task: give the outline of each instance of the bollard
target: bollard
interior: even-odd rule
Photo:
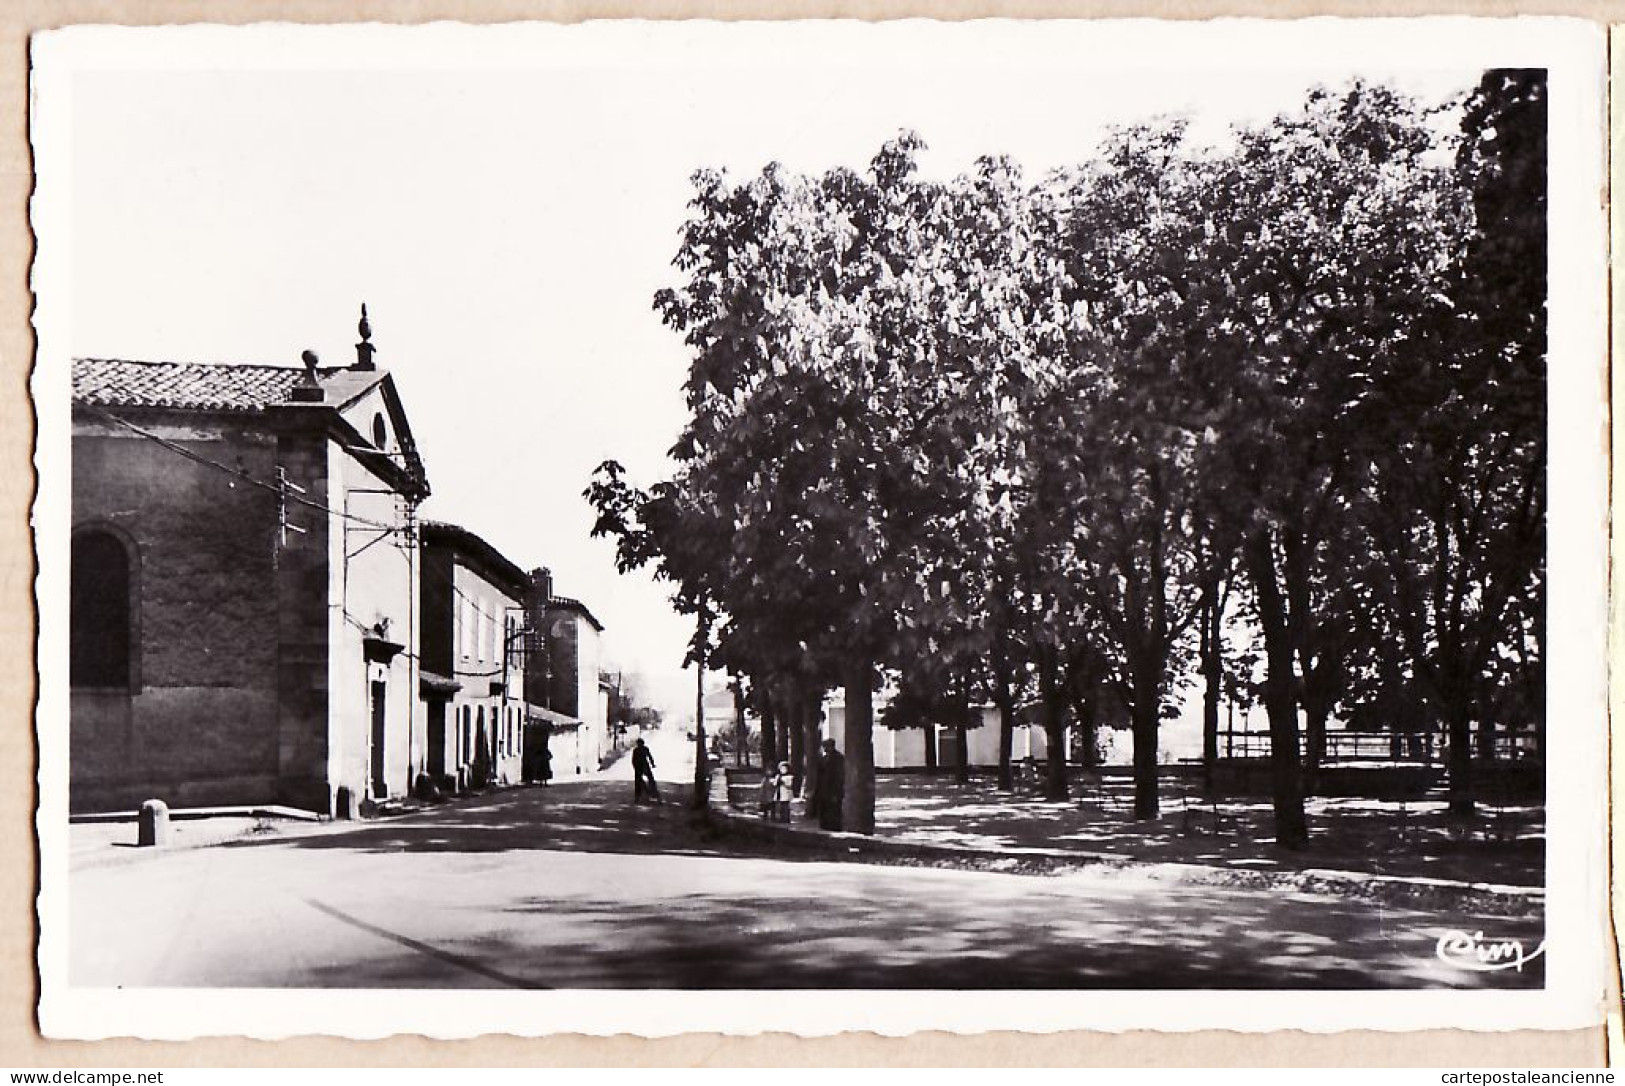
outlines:
[[[169,810],[166,804],[160,800],[154,799],[143,802],[138,815],[138,847],[163,847],[169,843],[170,833]]]

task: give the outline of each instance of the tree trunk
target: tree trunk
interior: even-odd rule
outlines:
[[[1064,709],[1064,692],[1061,688],[1054,651],[1042,647],[1038,652],[1041,691],[1040,695],[1042,718],[1046,736],[1046,767],[1044,797],[1048,800],[1066,800],[1068,796],[1066,733]]]
[[[1008,792],[1014,789],[1012,762],[1015,719],[1015,705],[1006,697],[1002,697],[998,706],[1000,723],[999,754],[997,785],[999,790]]]
[[[1209,599],[1209,603],[1201,618],[1201,665],[1204,681],[1202,737],[1203,782],[1204,790],[1211,795],[1214,788],[1214,775],[1219,753],[1219,721],[1222,690],[1223,645],[1222,640],[1222,612],[1218,602],[1219,593],[1215,585]]]
[[[972,719],[971,688],[975,663],[967,658],[961,675],[957,694],[951,703],[953,712],[959,717],[959,723],[956,729],[956,781],[961,784],[969,784],[971,772],[968,744],[968,735]]]
[[[997,789],[1008,792],[1014,791],[1013,751],[1017,709],[1017,690],[1008,628],[1001,623],[997,627],[997,632],[987,658],[987,674],[990,680],[990,692],[999,711],[999,756],[997,776]]]
[[[803,790],[806,777],[805,737],[800,715],[795,700],[791,698],[779,701],[792,773],[792,791],[798,796],[805,794]]]
[[[1099,700],[1097,694],[1092,693],[1080,701],[1078,715],[1083,753],[1083,763],[1087,768],[1096,769],[1102,765],[1102,753],[1099,740]]]
[[[764,770],[776,766],[780,759],[778,747],[777,722],[771,694],[763,692],[759,695],[761,722],[761,753]]]
[[[922,725],[925,748],[925,767],[928,773],[933,776],[939,771],[938,742],[936,725],[932,723],[926,723]]]
[[[1080,763],[1088,769],[1098,768],[1102,761],[1099,740],[1099,689],[1101,677],[1098,662],[1093,649],[1085,646],[1080,642],[1071,655],[1065,682],[1074,719],[1078,727],[1075,747],[1079,752]]]
[[[1485,766],[1493,765],[1496,759],[1496,738],[1497,728],[1494,714],[1488,705],[1481,702],[1479,709],[1479,726],[1477,730],[1476,740],[1477,758]],[[1485,703],[1490,699],[1484,699]]]
[[[1341,662],[1334,654],[1334,648],[1329,644],[1322,644],[1312,670],[1303,640],[1308,637],[1309,625],[1306,621],[1300,625],[1299,646],[1300,698],[1305,724],[1305,792],[1318,795],[1320,771],[1325,760],[1328,746],[1327,725],[1336,702],[1341,679]],[[1328,641],[1323,633],[1321,640]]]
[[[1303,775],[1306,793],[1319,794],[1319,776],[1321,767],[1325,759],[1327,745],[1326,728],[1329,715],[1329,699],[1310,695],[1306,690],[1302,698],[1304,714],[1306,759]]]
[[[1160,675],[1142,671],[1134,677],[1135,699],[1132,716],[1134,792],[1134,818],[1144,821],[1156,820],[1159,815],[1158,776],[1158,747],[1160,723]]]
[[[748,739],[743,691],[742,686],[736,683],[733,691],[734,697],[735,721],[736,767],[743,767],[749,764],[747,747]]]
[[[692,805],[697,809],[704,809],[708,804],[709,781],[709,768],[707,764],[706,736],[704,722],[704,690],[705,670],[704,653],[696,663],[696,696],[695,759]]]
[[[845,731],[845,783],[842,817],[843,829],[850,832],[874,834],[875,818],[872,684],[875,666],[865,659],[852,667],[846,682]]]
[[[795,709],[800,727],[798,731],[802,737],[801,743],[803,752],[803,781],[801,795],[808,800],[805,813],[809,819],[817,819],[816,801],[819,783],[820,755],[820,721],[819,710],[810,695],[795,699]]]
[[[1454,815],[1471,816],[1476,812],[1473,790],[1473,770],[1471,716],[1470,710],[1464,699],[1455,699],[1453,703],[1445,707],[1448,734],[1449,812]]]
[[[1294,671],[1294,650],[1289,633],[1287,617],[1276,577],[1273,549],[1267,528],[1260,530],[1249,541],[1249,564],[1255,586],[1260,622],[1263,627],[1266,653],[1264,700],[1269,720],[1273,801],[1277,844],[1286,849],[1300,849],[1306,844],[1308,835],[1300,768],[1299,741]]]

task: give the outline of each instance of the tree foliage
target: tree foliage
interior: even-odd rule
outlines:
[[[1034,699],[1050,739],[1048,795],[1064,798],[1067,724],[1094,726],[1104,704],[1127,707],[1134,749],[1137,817],[1156,818],[1160,731],[1199,660],[1213,729],[1222,692],[1240,693],[1223,640],[1241,626],[1258,646],[1274,767],[1277,841],[1291,848],[1308,837],[1304,805],[1332,718],[1380,718],[1397,731],[1444,727],[1460,794],[1469,721],[1537,711],[1544,545],[1544,86],[1540,73],[1492,72],[1464,102],[1433,110],[1371,82],[1312,92],[1301,107],[1203,146],[1174,118],[1116,131],[1086,164],[1035,181],[996,157],[942,182],[920,176],[921,139],[902,132],[863,169],[796,175],[773,164],[741,182],[701,171],[676,253],[677,285],[656,295],[656,311],[688,345],[687,422],[672,450],[676,472],[649,491],[635,490],[611,461],[587,491],[623,568],[652,563],[697,625],[696,653],[713,652],[799,738],[809,697],[846,687],[847,827],[873,829],[871,696],[885,673],[898,677],[888,724],[966,726],[977,699],[1000,708],[1004,734],[1001,783],[1009,786],[1009,729]]]

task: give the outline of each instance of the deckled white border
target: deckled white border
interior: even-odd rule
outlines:
[[[40,1022],[47,1035],[72,1038],[334,1035],[368,1039],[401,1033],[450,1038],[497,1032],[668,1035],[685,1032],[828,1034],[851,1029],[883,1033],[1159,1029],[1568,1029],[1603,1021],[1604,943],[1606,444],[1604,146],[1604,36],[1599,26],[1573,20],[1431,18],[1412,20],[1148,22],[643,23],[299,27],[70,28],[33,39],[32,125],[37,181],[31,216],[40,243],[34,273],[40,353],[32,388],[38,416],[36,528],[40,643]],[[1504,66],[1543,67],[1550,70],[1551,362],[1549,788],[1548,988],[1537,992],[895,992],[445,991],[85,989],[67,986],[66,623],[70,430],[66,351],[72,326],[70,182],[73,76],[98,69],[424,70],[571,67],[674,69],[712,62],[747,70],[772,70],[785,55],[837,57],[844,68],[875,62],[911,70],[951,67],[980,72],[1060,57],[1101,69],[1189,73],[1278,65],[1312,72],[1316,57],[1383,70]]]

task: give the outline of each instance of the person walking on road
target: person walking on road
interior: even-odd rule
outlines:
[[[652,753],[640,737],[635,743],[632,753],[632,763],[634,771],[634,803],[660,803],[661,801],[653,771],[655,763]]]
[[[814,801],[821,829],[838,831],[842,829],[842,810],[844,798],[844,760],[833,739],[826,739],[823,744],[823,752],[819,761],[818,779]]]

